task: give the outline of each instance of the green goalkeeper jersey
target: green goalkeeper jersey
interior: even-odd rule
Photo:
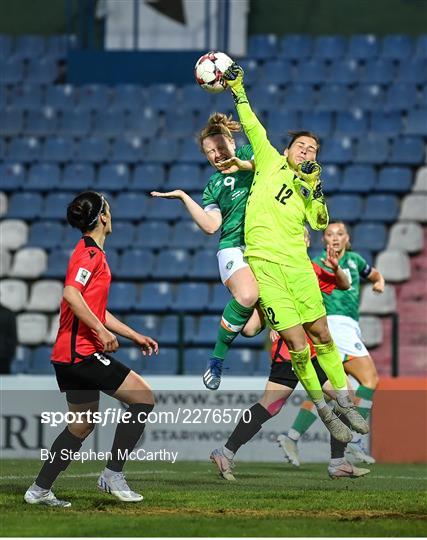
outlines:
[[[268,140],[265,129],[259,121],[246,100],[241,100],[236,106],[242,125],[254,151],[256,171],[246,208],[245,227],[245,241],[246,247],[245,256],[256,257],[295,268],[311,268],[304,239],[304,229],[307,221],[314,230],[325,229],[328,223],[328,214],[323,196],[319,198],[313,198],[313,189],[305,182],[299,179],[288,163],[286,158],[275,149]]]
[[[327,315],[340,315],[350,317],[358,322],[359,318],[360,286],[360,277],[367,278],[371,272],[372,268],[360,254],[350,251],[346,251],[343,256],[339,261],[339,266],[343,269],[350,281],[350,289],[344,290],[335,289],[331,294],[326,294],[322,293]],[[326,256],[326,252],[323,252],[322,256],[318,256],[313,260],[321,267],[328,270],[322,261]]]
[[[204,190],[202,200],[202,204],[206,211],[216,208],[220,210],[222,217],[222,222],[219,245],[219,249],[244,246],[244,231],[245,209],[248,196],[254,175],[253,171],[239,171],[234,173],[226,174],[218,171],[211,176]],[[244,145],[236,151],[236,155],[239,159],[247,161],[253,159],[253,151],[251,145]]]

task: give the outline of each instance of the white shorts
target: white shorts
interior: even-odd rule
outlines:
[[[329,315],[327,318],[329,328],[333,339],[336,344],[343,361],[344,362],[352,357],[360,357],[366,356],[370,355],[362,340],[361,331],[359,323],[350,317],[338,315]]]
[[[224,285],[236,271],[242,268],[249,267],[247,262],[243,255],[244,251],[244,246],[239,247],[225,248],[217,252],[218,263],[221,280]]]

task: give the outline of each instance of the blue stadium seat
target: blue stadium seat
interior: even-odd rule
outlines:
[[[43,148],[42,155],[42,159],[46,161],[59,162],[68,162],[73,160],[75,147],[73,139],[62,137],[55,137],[53,136],[46,139]]]
[[[315,85],[323,83],[327,80],[327,73],[326,62],[323,60],[318,58],[314,58],[306,61],[302,62],[296,67],[295,72],[295,79],[298,83],[307,84],[315,84]]]
[[[128,115],[126,127],[126,131],[131,135],[137,136],[149,139],[153,138],[158,134],[160,127],[160,122],[159,117],[153,109],[150,108],[146,108]]]
[[[348,111],[350,104],[350,90],[345,86],[335,84],[325,84],[320,89],[317,96],[317,102],[316,107],[318,110],[335,111]],[[286,98],[284,103],[287,103]]]
[[[217,260],[216,251],[212,249],[201,249],[194,254],[189,274],[190,279],[195,279],[218,280],[219,278],[218,262]]]
[[[65,111],[67,110],[72,111],[76,106],[78,95],[78,89],[71,85],[49,85],[46,87],[45,98],[45,105],[52,107],[59,110]]]
[[[185,85],[181,87],[179,99],[179,110],[183,112],[190,113],[197,113],[199,114],[207,110],[210,110],[211,100],[211,96],[205,92],[202,92],[199,87],[195,84],[191,84],[189,85]],[[245,69],[245,81],[247,72]]]
[[[131,192],[119,193],[112,204],[112,215],[118,220],[126,220],[135,221],[140,220],[145,217],[146,213],[145,208],[147,199],[143,194]]]
[[[208,304],[209,298],[209,286],[205,283],[182,283],[178,285],[172,304],[172,310],[179,312],[184,312],[191,311],[204,312]]]
[[[326,139],[322,146],[321,151],[322,161],[329,163],[341,164],[345,164],[353,160],[353,152],[352,143],[350,139],[346,137],[340,138],[332,138]]]
[[[150,140],[148,145],[146,149],[146,155],[149,161],[154,162],[164,163],[171,162],[175,161],[178,155],[178,143],[175,139],[155,138]],[[197,148],[193,140],[191,140],[192,145]]]
[[[34,193],[27,193],[14,193],[9,197],[7,218],[11,218],[27,220],[32,220],[40,217],[43,201],[41,195]]]
[[[287,34],[281,38],[278,56],[292,60],[299,60],[311,57],[313,46],[313,39],[310,35],[302,34]]]
[[[7,97],[8,93],[7,88],[6,86],[0,83],[0,109],[5,109],[7,106]]]
[[[141,280],[152,276],[154,261],[154,256],[151,250],[147,249],[126,249],[123,253],[120,259],[120,263],[117,270],[117,277],[121,279],[128,279]]]
[[[165,111],[174,110],[177,103],[177,90],[174,84],[157,84],[150,86],[147,90],[147,103],[149,103],[150,107],[156,111],[167,112]]]
[[[135,308],[136,311],[145,311],[151,313],[155,313],[165,311],[170,308],[172,301],[172,289],[170,284],[165,282],[160,282],[156,283],[145,283],[143,286],[142,291],[137,301]]]
[[[46,56],[57,59],[65,59],[69,51],[77,47],[77,38],[75,35],[60,34],[56,35],[51,35],[46,37]]]
[[[355,251],[366,250],[377,252],[385,249],[387,241],[387,230],[384,224],[376,223],[359,223],[354,228],[352,232],[351,239],[352,246]]]
[[[344,37],[337,35],[324,35],[316,37],[314,44],[314,49],[313,53],[314,57],[315,57],[327,60],[331,60],[344,57],[346,53],[348,45],[347,41]]]
[[[203,246],[206,236],[193,221],[183,221],[177,223],[172,229],[172,235],[170,239],[170,247],[177,249],[196,249]]]
[[[129,341],[125,340],[122,342],[126,345],[120,348],[117,352],[115,356],[118,360],[137,373],[141,373],[143,366],[143,357],[140,350],[135,346],[131,347],[125,346],[129,344]]]
[[[36,35],[20,35],[15,38],[15,42],[14,53],[17,57],[25,59],[37,58],[42,57],[45,51],[45,40],[44,36]]]
[[[402,136],[393,140],[388,163],[392,164],[411,165],[418,165],[423,163],[425,155],[425,146],[422,138],[413,136]]]
[[[330,136],[332,131],[333,121],[332,113],[328,111],[317,111],[316,110],[309,112],[303,112],[300,125],[304,127],[302,129],[312,131],[318,136],[322,138]]]
[[[386,110],[395,111],[407,110],[412,107],[417,100],[417,89],[415,83],[395,83],[389,87],[386,98],[385,105]]]
[[[24,188],[29,191],[53,191],[59,188],[61,173],[60,169],[57,164],[49,163],[36,163],[31,166],[29,170],[27,181]]]
[[[145,103],[145,94],[143,89],[140,85],[126,84],[120,84],[115,86],[111,104],[112,109],[116,110],[136,112],[142,109]]]
[[[126,312],[133,311],[136,304],[137,291],[135,285],[136,284],[116,281],[111,284],[109,294],[108,305],[107,307],[109,311],[116,312]]]
[[[146,219],[159,220],[163,220],[167,221],[179,219],[182,214],[184,210],[181,203],[177,200],[169,200],[157,198],[152,198],[147,200],[146,211],[144,216]]]
[[[348,165],[345,170],[340,188],[340,192],[349,193],[368,193],[373,190],[376,182],[376,173],[374,167],[369,165]]]
[[[189,338],[188,340],[186,336],[186,341],[192,344],[198,345],[213,346],[215,343],[217,338],[218,330],[221,318],[217,315],[214,316],[200,316],[199,323],[196,332],[191,334],[187,334]]]
[[[314,94],[314,90],[312,85],[296,83],[297,84],[289,85],[285,90],[283,100],[283,104],[282,108],[292,110],[308,111],[313,110],[315,101]]]
[[[416,46],[416,56],[422,59],[427,59],[427,34],[423,34],[418,36]]]
[[[402,61],[399,66],[397,74],[397,82],[406,83],[410,83],[419,85],[427,83],[427,59],[422,59],[416,58],[408,61]]]
[[[79,107],[83,109],[95,111],[104,111],[108,109],[110,105],[110,90],[107,86],[96,84],[87,84],[80,87],[79,96]]]
[[[328,198],[328,208],[331,221],[332,220],[340,220],[352,223],[359,220],[362,214],[363,203],[361,197],[357,195],[335,195],[335,196]]]
[[[426,107],[414,109],[410,110],[406,119],[405,133],[409,135],[417,135],[427,137],[427,105]]]
[[[114,279],[118,276],[118,274],[117,270],[119,265],[120,259],[119,255],[117,250],[113,248],[109,243],[108,246],[106,250],[106,256],[109,267]]]
[[[137,225],[135,242],[134,243],[135,247],[142,248],[152,248],[161,249],[165,247],[169,247],[171,232],[171,227],[166,222],[158,221],[148,221]]]
[[[43,347],[38,347],[32,352],[30,364],[28,373],[32,375],[51,375],[53,376],[55,372],[50,360],[52,348],[48,346],[41,346]]]
[[[395,136],[399,134],[403,131],[403,126],[401,113],[397,111],[388,112],[380,111],[375,111],[371,113],[370,132],[381,135],[390,136],[390,137]]]
[[[32,350],[28,347],[20,346],[16,347],[16,352],[11,364],[10,373],[13,375],[21,374],[25,374],[29,372],[30,366],[31,354]],[[1,48],[1,41],[0,46]]]
[[[142,372],[143,374],[160,375],[176,375],[178,372],[178,356],[177,349],[173,348],[160,348],[157,356],[147,357],[143,358],[143,367]]]
[[[182,138],[194,136],[195,126],[195,121],[194,116],[190,113],[173,110],[165,113],[164,118],[164,125],[162,131],[167,137]]]
[[[126,129],[127,116],[123,110],[111,109],[106,111],[98,111],[95,115],[92,131],[95,135],[99,135],[107,137],[122,136]]]
[[[192,163],[203,164],[206,162],[206,158],[204,154],[202,154],[198,146],[195,142],[193,138],[187,138],[182,141],[179,151],[175,159],[180,163]],[[173,159],[169,158],[168,161],[173,161]]]
[[[21,110],[9,107],[7,108],[0,109],[0,136],[9,137],[19,135],[23,132],[23,113]]]
[[[175,164],[177,165],[172,165],[169,171],[167,183],[164,187],[167,190],[176,189],[178,188],[188,192],[195,191],[199,191],[203,185],[200,168],[198,165],[190,164]]]
[[[135,226],[128,221],[118,221],[114,220],[114,233],[108,239],[108,247],[122,250],[134,246],[135,234]]]
[[[368,125],[368,115],[369,114],[358,108],[348,111],[343,111],[337,112],[335,130],[337,135],[344,135],[350,137],[360,136],[366,133]]]
[[[19,137],[11,139],[11,140],[8,146],[7,153],[7,159],[10,161],[28,162],[37,161],[40,157],[41,151],[41,147],[40,143],[38,139],[33,137]]]
[[[392,60],[379,58],[380,59],[376,59],[367,61],[365,66],[360,75],[360,82],[367,84],[380,84],[378,85],[390,84],[395,78],[395,67]]]
[[[375,191],[386,193],[406,194],[412,189],[413,175],[411,170],[409,167],[393,166],[382,167],[379,174],[379,180],[377,185]]]
[[[62,181],[59,187],[62,190],[68,190],[77,192],[86,190],[94,184],[95,180],[95,172],[93,164],[73,162],[64,166]]]
[[[2,138],[0,138],[0,158],[3,159],[4,159],[6,153],[6,149],[5,140]]]
[[[75,108],[71,110],[64,110],[58,120],[58,134],[66,136],[82,137],[88,134],[91,130],[91,116],[90,111],[79,108]]]
[[[167,249],[160,251],[154,263],[153,272],[153,276],[159,279],[169,279],[173,280],[178,279],[183,279],[188,276],[190,264],[190,258],[187,251],[183,250],[178,250]]]
[[[27,84],[17,85],[13,86],[10,91],[9,94],[10,105],[16,108],[25,109],[37,109],[42,106],[43,98],[43,88],[39,84],[35,84],[25,83]]]
[[[69,246],[71,247],[75,245],[79,240],[82,236],[82,233],[78,230],[74,228],[67,226],[66,225],[64,232],[64,238],[63,245],[67,247]]]
[[[19,163],[0,163],[0,190],[6,192],[13,192],[19,190],[22,186],[25,180],[26,176],[26,172],[24,167]]]
[[[44,204],[41,216],[44,219],[49,219],[64,220],[66,217],[66,212],[67,206],[72,198],[69,193],[49,193],[44,200]]]
[[[259,75],[260,79],[274,85],[281,86],[288,84],[292,81],[293,67],[289,60],[281,59],[275,59],[265,62],[263,67],[258,69],[260,73]],[[247,69],[245,69],[245,81],[246,77]],[[253,83],[257,82],[253,79]],[[250,84],[248,81],[247,83],[249,86]]]
[[[13,47],[12,38],[10,35],[4,34],[0,34],[0,58],[5,58],[9,57],[12,53]]]
[[[217,111],[221,111],[226,114],[230,114],[235,113],[235,109],[233,105],[233,99],[230,104],[230,97],[227,92],[223,92],[218,94],[212,94],[210,104],[210,110],[208,109],[204,111],[204,116],[209,113],[212,113]]]
[[[370,221],[378,221],[388,223],[392,223],[397,219],[399,211],[399,201],[397,197],[393,195],[370,195],[366,201],[365,208],[362,216],[363,220]]]
[[[290,130],[297,130],[301,124],[297,111],[291,111],[284,109],[286,110],[278,110],[277,112],[269,114],[268,122],[267,126],[269,135],[284,135]]]
[[[249,36],[248,45],[247,56],[254,59],[261,60],[265,60],[270,59],[276,57],[277,51],[277,39],[276,35],[272,34],[258,34]]]
[[[212,297],[211,301],[210,301],[207,309],[211,312],[215,312],[222,313],[225,307],[232,298],[231,294],[226,287],[222,284],[217,284],[213,286]]]
[[[147,191],[158,190],[164,187],[166,177],[164,165],[156,164],[139,164],[135,167],[130,187],[133,190],[140,190]]]
[[[26,135],[41,136],[50,136],[57,132],[57,118],[54,110],[50,107],[45,107],[40,110],[28,110],[26,117],[26,123],[24,131]]]
[[[353,108],[360,108],[369,111],[382,110],[383,108],[385,98],[384,91],[380,85],[375,84],[371,85],[359,85],[354,91],[351,102]]]
[[[423,107],[427,107],[427,84],[425,84],[422,91],[421,92],[418,99],[419,105]]]
[[[208,360],[212,355],[212,349],[208,348],[202,348],[198,347],[196,348],[189,348],[185,350],[184,369],[185,375],[196,375],[200,377],[202,373],[206,370],[206,365]]]
[[[413,55],[414,45],[411,37],[407,35],[397,34],[383,36],[382,45],[381,56],[386,59],[397,60],[405,60],[409,58]]]
[[[375,35],[369,34],[358,34],[350,37],[349,42],[348,56],[357,60],[369,60],[377,57],[379,52],[379,44],[378,39]]]
[[[168,315],[161,318],[161,321],[157,328],[156,334],[155,335],[161,347],[164,345],[177,345],[178,341],[178,316],[174,315]]]
[[[8,58],[0,58],[0,80],[1,84],[17,84],[22,82],[24,77],[24,69],[23,62],[20,58],[14,57],[10,57]]]
[[[352,59],[340,59],[332,62],[329,68],[328,77],[329,81],[333,84],[343,84],[348,85],[358,83],[360,75],[360,71],[359,66],[356,60]]]
[[[51,249],[58,248],[62,245],[63,231],[62,224],[58,222],[46,221],[40,221],[31,225],[27,246],[33,246],[40,247],[51,250]]]
[[[80,140],[76,147],[76,160],[84,162],[97,163],[107,160],[109,156],[110,150],[108,140],[104,138],[96,137],[89,137]]]
[[[152,335],[156,340],[159,333],[161,321],[161,317],[152,314],[148,315],[133,314],[126,317],[125,323],[135,330],[145,335]]]
[[[371,134],[367,136],[363,136],[359,139],[356,152],[353,160],[358,163],[375,164],[379,165],[386,162],[389,154],[389,142],[387,138],[380,135]]]
[[[110,163],[101,166],[98,172],[97,179],[94,188],[99,191],[107,190],[114,191],[119,191],[124,190],[128,187],[129,179],[129,169],[126,163]]]
[[[323,192],[328,195],[333,193],[339,190],[341,179],[341,169],[335,165],[327,164],[322,166],[322,176]]]
[[[47,57],[42,57],[30,59],[27,66],[26,79],[27,81],[33,83],[48,84],[54,82],[58,75],[58,70],[56,61],[54,59]]]
[[[258,356],[257,351],[246,348],[244,349],[232,348],[227,356],[225,369],[228,376],[234,376],[239,375],[246,376],[250,376],[254,374],[257,363]],[[246,347],[249,347],[252,343],[252,338],[251,341],[247,340]],[[237,337],[240,341],[241,336]]]
[[[79,236],[74,229],[69,228],[68,230],[74,232],[77,237],[72,240],[74,241],[66,243],[64,239],[63,245],[69,249],[53,249],[50,253],[48,257],[48,262],[47,267],[42,277],[56,279],[64,279],[66,272],[70,256],[74,247],[78,240]]]

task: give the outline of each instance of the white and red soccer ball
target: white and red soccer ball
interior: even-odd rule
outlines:
[[[206,91],[212,93],[219,93],[225,90],[226,84],[222,78],[223,74],[231,65],[233,61],[229,56],[221,52],[211,51],[200,57],[195,66],[195,77],[198,84]]]

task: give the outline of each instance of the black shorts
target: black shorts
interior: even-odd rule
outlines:
[[[299,381],[295,373],[292,368],[292,365],[290,361],[283,361],[281,362],[272,362],[271,369],[269,377],[269,381],[295,389]],[[316,358],[312,358],[312,362],[321,385],[322,387],[327,380],[327,377]]]
[[[131,370],[131,369],[109,355],[105,353],[98,353],[98,352],[84,358],[81,362],[73,364],[57,363],[53,363],[59,388],[61,392],[65,392],[68,403],[76,404],[87,403],[99,400],[99,392],[101,391],[110,395],[114,394],[121,385]]]

